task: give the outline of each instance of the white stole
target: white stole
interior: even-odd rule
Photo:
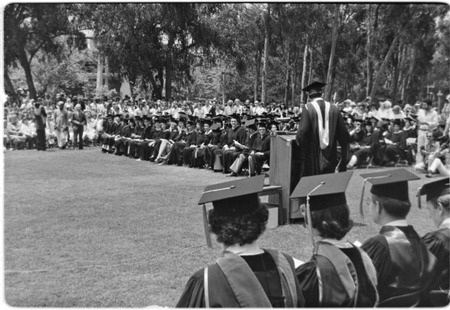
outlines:
[[[323,119],[320,107],[315,98],[314,100],[312,100],[311,104],[314,108],[315,109],[318,116],[318,123],[320,147],[321,149],[325,149],[329,144],[329,119],[330,103],[325,101],[324,100],[325,108],[325,127],[324,129],[323,123]]]

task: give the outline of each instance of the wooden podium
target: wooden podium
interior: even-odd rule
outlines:
[[[285,224],[292,219],[295,218],[301,217],[299,210],[298,204],[296,200],[291,201],[289,197],[300,179],[300,150],[295,140],[295,135],[279,135],[275,136],[271,136],[270,163],[270,185],[282,186],[282,194],[279,223],[281,224]],[[273,195],[269,197],[269,203],[279,204],[277,195]]]

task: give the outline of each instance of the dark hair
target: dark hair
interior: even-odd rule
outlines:
[[[436,209],[438,205],[438,203],[440,203],[442,207],[448,211],[450,211],[450,188],[446,188],[440,193],[439,197],[437,197],[433,199],[430,200],[434,208]]]
[[[242,245],[246,244],[250,244],[257,240],[261,234],[265,231],[266,225],[268,218],[268,212],[267,208],[264,204],[260,203],[256,209],[249,213],[237,217],[235,216],[227,216],[219,215],[213,209],[209,211],[209,223],[210,231],[217,236],[217,241],[224,244],[226,246],[230,246],[236,244]]]
[[[432,106],[432,100],[428,98],[427,98],[422,101],[430,106]]]
[[[313,228],[317,229],[321,237],[327,238],[331,238],[335,239],[340,240],[350,231],[353,226],[353,222],[350,218],[350,213],[347,204],[340,205],[316,211],[311,212],[312,224]]]
[[[384,197],[375,195],[373,194],[372,196],[374,200],[374,201],[378,201],[381,207],[390,215],[401,218],[405,218],[408,214],[410,210],[411,204],[409,201],[405,201],[393,198]]]

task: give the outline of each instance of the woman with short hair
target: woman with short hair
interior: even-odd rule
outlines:
[[[377,305],[378,299],[376,273],[375,269],[368,255],[357,246],[343,239],[351,229],[353,225],[345,195],[345,190],[353,172],[341,172],[343,173],[325,174],[302,178],[290,198],[299,198],[307,203],[302,205],[302,210],[306,212],[305,217],[314,248],[310,261],[302,264],[296,269],[297,276],[305,298],[305,307],[372,307]]]
[[[300,288],[296,279],[293,259],[289,256],[276,250],[262,249],[257,244],[258,239],[265,229],[268,218],[268,211],[265,205],[261,204],[257,194],[263,190],[264,176],[260,176],[208,186],[200,199],[199,205],[212,202],[214,208],[209,211],[208,222],[210,231],[217,235],[217,241],[224,246],[223,257],[218,258],[217,262],[197,272],[190,278],[176,307],[226,307],[230,308],[243,307],[298,307],[303,306],[304,302]]]

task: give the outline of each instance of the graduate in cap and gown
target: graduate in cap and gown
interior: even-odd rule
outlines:
[[[347,161],[347,154],[350,140],[350,136],[337,106],[325,101],[322,97],[322,89],[326,84],[316,81],[301,90],[308,92],[310,102],[306,104],[303,110],[296,137],[296,141],[300,147],[301,165],[300,177],[321,174],[332,173],[336,171],[346,171]],[[337,143],[339,143],[341,149],[340,154],[341,160],[338,159]]]
[[[258,122],[258,132],[260,136],[259,143],[257,147],[255,152],[251,153],[248,158],[248,163],[249,175],[252,176],[261,174],[263,166],[265,162],[270,163],[270,136],[267,128],[267,124],[263,122]]]
[[[427,248],[425,244],[412,226],[408,224],[406,219],[411,206],[408,190],[408,181],[420,179],[406,169],[395,169],[379,172],[360,175],[364,178],[363,193],[366,182],[372,183],[371,196],[369,200],[371,216],[374,222],[382,226],[378,235],[368,239],[363,243],[362,248],[371,258],[377,271],[378,285],[378,290],[380,297],[380,306],[387,307],[410,307],[418,305],[422,295],[428,291],[436,276],[436,258]],[[361,213],[363,216],[362,196],[361,201]]]
[[[418,192],[420,202],[420,195],[426,195],[426,203],[431,218],[434,224],[438,229],[423,236],[422,239],[429,250],[434,254],[438,261],[437,272],[438,278],[434,279],[434,283],[428,295],[421,304],[421,306],[434,307],[443,307],[449,304],[450,300],[449,290],[450,280],[449,274],[450,262],[450,255],[449,257],[450,246],[450,178],[446,177],[436,181],[430,182],[422,186]]]
[[[310,261],[302,264],[296,269],[298,279],[304,295],[306,307],[371,307],[376,306],[378,300],[376,271],[369,256],[357,246],[343,239],[353,226],[353,222],[350,218],[350,212],[346,200],[345,191],[353,172],[345,172],[304,177],[299,181],[290,198],[300,198],[301,206],[314,248]]]
[[[258,134],[256,120],[252,119],[245,122],[245,126],[248,132],[246,143],[243,145],[238,142],[234,142],[238,149],[230,155],[234,160],[229,168],[231,172],[228,176],[238,176],[241,172],[244,165],[248,165],[248,159],[250,154],[254,154],[260,144],[260,135]]]
[[[224,246],[223,256],[217,259],[217,262],[197,272],[189,279],[176,307],[225,307],[229,308],[246,307],[300,307],[304,305],[304,300],[298,282],[295,277],[294,262],[291,257],[276,250],[263,249],[258,246],[257,240],[265,230],[268,217],[268,211],[265,205],[260,203],[258,195],[263,189],[264,176],[258,176],[207,186],[198,204],[213,203],[213,209],[209,211],[206,220],[208,229],[217,236],[217,241]]]

